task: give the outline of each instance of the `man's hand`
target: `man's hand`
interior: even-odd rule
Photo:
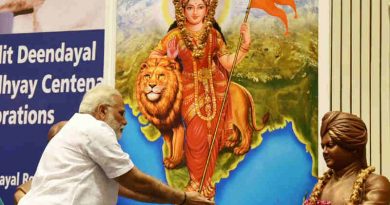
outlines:
[[[121,194],[127,197],[146,202],[157,203],[183,204],[188,205],[214,205],[215,203],[205,198],[196,192],[184,192],[180,190],[173,188],[150,176],[145,174],[139,170],[134,166],[130,171],[114,179],[122,186]]]
[[[213,205],[216,203],[214,202],[209,200],[202,196],[197,192],[186,192],[186,196],[185,203],[183,204],[188,205]]]

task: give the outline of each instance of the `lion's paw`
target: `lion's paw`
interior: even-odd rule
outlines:
[[[225,147],[227,148],[231,148],[237,145],[237,141],[233,141],[227,140],[225,143]]]
[[[226,148],[230,148],[235,147],[238,143],[238,134],[236,128],[233,132],[233,134],[228,137],[227,138],[225,141],[224,145]]]
[[[241,146],[234,148],[234,154],[238,155],[242,155],[247,153],[249,151],[250,147],[249,145],[241,145]]]

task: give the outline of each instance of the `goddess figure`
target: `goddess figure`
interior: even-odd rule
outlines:
[[[166,56],[176,59],[181,65],[182,69],[181,75],[183,86],[183,100],[181,108],[181,114],[185,127],[185,136],[186,138],[184,146],[186,161],[190,176],[190,180],[186,188],[189,191],[197,191],[199,190],[212,140],[217,123],[219,113],[222,112],[222,117],[216,135],[216,139],[211,152],[209,164],[206,169],[201,194],[208,198],[213,198],[215,194],[215,187],[211,180],[212,176],[214,172],[218,153],[223,147],[229,136],[233,133],[232,113],[230,106],[229,94],[228,93],[226,104],[222,110],[222,104],[227,84],[228,75],[232,67],[235,54],[229,54],[221,32],[215,21],[214,16],[217,4],[217,0],[174,0],[176,15],[176,21],[166,36],[164,36],[155,49],[151,52],[150,57],[155,58]],[[240,33],[243,37],[243,42],[240,47],[237,59],[237,63],[241,61],[249,50],[250,42],[250,36],[249,25],[245,23],[241,25]]]

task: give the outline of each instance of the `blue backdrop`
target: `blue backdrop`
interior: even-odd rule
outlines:
[[[59,121],[69,119],[77,110],[82,96],[86,90],[94,86],[102,80],[103,72],[104,46],[104,30],[88,30],[90,31],[55,32],[20,34],[8,34],[0,35],[0,162],[0,196],[6,205],[13,204],[13,194],[17,186],[21,184],[34,174],[41,155],[47,142],[47,132],[51,125]]]
[[[312,161],[310,155],[306,150],[305,145],[298,141],[292,127],[292,123],[290,121],[284,128],[264,133],[262,144],[258,147],[249,151],[244,159],[235,170],[231,172],[229,177],[217,184],[216,204],[225,205],[237,205],[239,204],[252,205],[262,204],[267,205],[297,205],[302,204],[303,197],[309,194],[317,180],[311,175],[312,167]],[[163,139],[159,138],[156,142],[149,142],[142,134],[137,118],[132,115],[131,107],[126,106],[126,117],[128,124],[123,132],[123,136],[120,142],[124,150],[129,153],[131,158],[137,167],[144,172],[157,178],[166,183],[165,170],[162,161],[162,151]],[[126,198],[119,197],[118,205],[134,205],[149,204],[137,202]]]

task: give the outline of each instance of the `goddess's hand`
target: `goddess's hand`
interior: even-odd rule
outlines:
[[[244,23],[241,25],[240,32],[240,33],[243,37],[243,41],[241,45],[242,46],[248,49],[249,49],[250,44],[251,40],[250,35],[250,27],[248,23]]]
[[[178,46],[179,46],[177,42],[176,41],[176,37],[175,37],[168,42],[167,51],[167,56],[170,58],[175,59],[177,56],[179,51]]]

